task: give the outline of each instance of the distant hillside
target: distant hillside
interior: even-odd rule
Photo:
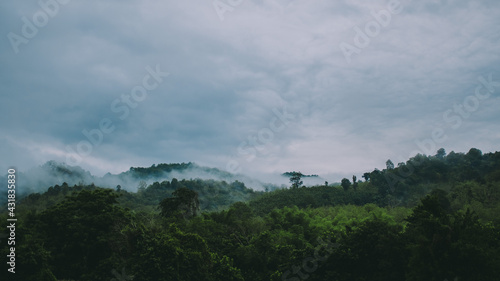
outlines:
[[[243,201],[248,201],[261,195],[264,192],[257,192],[246,187],[244,183],[236,181],[229,183],[224,181],[206,180],[199,179],[189,180],[180,180],[174,179],[170,181],[155,182],[148,186],[145,185],[136,192],[130,192],[121,189],[121,186],[114,189],[114,193],[119,196],[118,200],[122,206],[137,211],[156,211],[159,203],[165,198],[172,197],[172,193],[176,190],[184,187],[194,191],[198,194],[199,205],[202,212],[219,210],[229,208],[233,203]],[[84,190],[96,190],[104,188],[92,184],[88,185],[73,185],[63,184],[49,187],[47,191],[43,193],[33,193],[23,198],[18,200],[18,208],[24,212],[34,210],[41,211],[58,203],[63,201],[65,197]]]
[[[78,166],[72,166],[54,161],[48,161],[47,163],[24,172],[20,171],[17,172],[17,187],[16,194],[19,199],[24,197],[32,193],[42,193],[48,190],[49,187],[58,185],[61,186],[65,183],[69,186],[80,185],[78,186],[93,185],[106,188],[116,188],[119,184],[122,189],[131,192],[136,192],[143,181],[148,185],[155,182],[170,181],[174,178],[178,180],[188,180],[195,179],[223,181],[230,182],[239,181],[256,190],[262,190],[266,187],[271,190],[277,188],[271,184],[267,184],[243,175],[235,175],[215,168],[203,167],[191,162],[187,163],[157,164],[150,167],[132,167],[127,171],[116,175],[108,173],[102,177],[95,176]],[[1,179],[0,187],[3,186],[1,193],[4,194],[7,190],[5,186],[6,180],[4,175]],[[0,204],[4,204],[3,200]]]
[[[500,152],[484,154],[479,150],[473,148],[467,153],[450,152],[447,156],[443,149],[433,156],[417,155],[404,162],[394,165],[389,159],[386,169],[376,170],[362,174],[364,181],[356,179],[356,183],[344,178],[341,184],[327,185],[316,175],[305,175],[301,177],[316,179],[317,185],[292,189],[262,184],[261,182],[213,168],[204,167],[191,163],[157,164],[150,167],[133,167],[126,171],[117,175],[107,174],[102,177],[96,177],[79,167],[74,167],[52,161],[25,173],[19,173],[17,195],[19,200],[31,193],[44,193],[53,196],[47,203],[58,201],[67,193],[84,188],[104,187],[116,190],[118,186],[129,208],[155,208],[162,198],[168,197],[175,190],[178,183],[199,193],[203,210],[214,210],[226,207],[235,202],[251,200],[250,205],[258,213],[267,213],[276,208],[296,206],[303,208],[352,204],[359,205],[374,203],[380,206],[398,206],[413,207],[417,205],[420,199],[436,189],[445,190],[453,207],[457,209],[467,205],[486,218],[492,218],[495,212],[500,211]],[[255,186],[271,191],[257,197],[254,192]],[[290,176],[295,172],[286,172],[283,176]],[[140,194],[132,195],[139,190]],[[40,195],[32,195],[32,199]]]
[[[49,187],[57,184],[61,184],[65,182],[69,184],[74,184],[91,183],[96,181],[96,178],[87,171],[77,166],[71,166],[51,160],[40,166],[36,167],[24,172],[20,171],[16,171],[16,196],[21,197],[36,192],[41,192],[46,191]],[[6,181],[3,176],[0,185],[3,186]]]
[[[184,173],[188,174],[192,172],[202,173],[223,179],[230,179],[236,176],[226,171],[222,171],[216,168],[203,167],[191,162],[188,163],[184,163],[162,164],[155,165],[155,164],[150,167],[131,167],[129,171],[120,174],[119,176],[131,176],[142,179],[156,177],[161,177],[166,174],[179,173]]]
[[[447,156],[444,150],[440,150],[435,156],[418,155],[394,166],[391,160],[387,161],[387,168],[382,170],[377,169],[363,174],[364,182],[358,180],[354,183],[346,179],[342,180],[345,184],[332,186],[319,185],[312,187],[302,187],[290,189],[283,189],[268,193],[250,202],[250,206],[259,214],[267,213],[276,208],[296,206],[301,208],[343,205],[351,204],[362,205],[369,203],[374,203],[382,207],[394,207],[398,206],[415,207],[423,197],[435,190],[442,190],[450,202],[452,208],[456,210],[469,207],[486,220],[500,222],[498,215],[500,211],[500,152],[483,154],[480,150],[473,148],[467,153],[460,153],[450,152]]]

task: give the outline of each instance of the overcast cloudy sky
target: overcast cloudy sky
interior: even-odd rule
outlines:
[[[248,174],[284,172],[292,170],[334,176],[358,174],[384,167],[386,159],[400,162],[417,153],[433,154],[440,146],[449,151],[466,152],[473,146],[487,153],[500,150],[500,1],[425,0],[421,1],[242,0],[200,1],[120,0],[98,1],[55,0],[27,1],[5,0],[0,2],[0,141],[1,169],[5,172],[10,165],[24,170],[52,159],[83,167],[97,175],[122,172],[132,166],[149,166],[155,163],[190,162]]]

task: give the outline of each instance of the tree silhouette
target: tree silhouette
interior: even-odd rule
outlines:
[[[290,181],[292,184],[291,188],[296,188],[300,187],[303,183],[303,181],[301,181],[301,179],[303,176],[304,175],[300,172],[294,172],[296,171],[292,172],[290,177]]]
[[[350,183],[349,179],[345,178],[343,178],[341,182],[341,185],[345,191],[347,191],[351,185],[351,181]]]
[[[387,170],[390,170],[394,169],[394,164],[390,159],[386,161],[386,166]]]

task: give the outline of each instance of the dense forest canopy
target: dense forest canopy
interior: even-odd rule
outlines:
[[[381,280],[388,281],[500,280],[500,152],[483,154],[478,148],[464,153],[446,152],[441,148],[435,156],[417,155],[405,162],[395,164],[388,160],[385,169],[365,173],[359,177],[345,178],[332,185],[328,184],[306,187],[301,184],[301,172],[289,172],[290,186],[266,192],[253,190],[242,182],[207,179],[170,179],[147,184],[144,180],[135,192],[125,190],[120,186],[105,189],[94,184],[60,184],[49,187],[44,193],[32,193],[19,200],[17,207],[16,269],[19,280],[155,280],[294,280]],[[188,169],[192,163],[184,164],[161,164],[146,168],[132,168],[126,173],[144,179],[156,176],[167,171]],[[1,255],[9,255],[9,249],[2,238]],[[0,219],[6,221],[8,213],[2,212]]]

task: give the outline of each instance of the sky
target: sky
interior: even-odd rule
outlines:
[[[486,153],[500,150],[500,1],[425,0],[421,1],[241,0],[192,1],[126,0],[93,1],[59,0],[21,1],[7,0],[0,3],[0,172],[12,167],[24,171],[52,160],[79,166],[99,176],[108,172],[119,173],[133,167],[164,163],[190,162],[248,175],[276,174],[291,171],[320,175],[334,182],[342,177],[384,168],[387,158],[398,164],[419,153],[433,155],[442,146],[446,151],[465,152],[474,147]]]

